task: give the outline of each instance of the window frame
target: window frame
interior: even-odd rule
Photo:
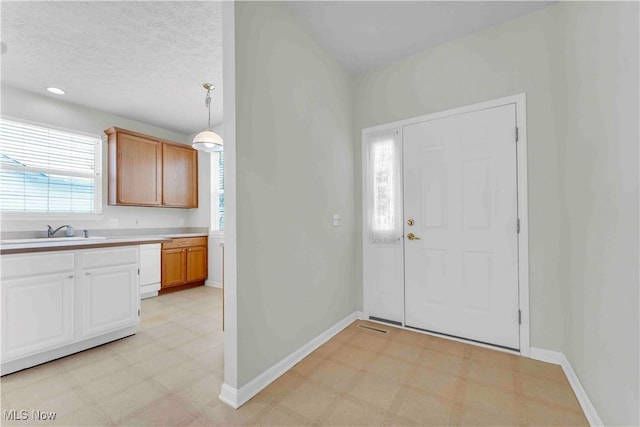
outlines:
[[[94,182],[94,207],[93,212],[83,212],[79,213],[69,212],[59,212],[33,211],[29,212],[0,210],[0,216],[3,221],[21,221],[60,220],[67,218],[74,220],[99,220],[103,218],[102,189],[103,184],[102,180],[104,137],[98,134],[63,127],[7,115],[2,114],[1,119],[31,126],[39,127],[95,139],[94,154],[95,169],[93,178]],[[69,176],[74,176],[72,172]]]

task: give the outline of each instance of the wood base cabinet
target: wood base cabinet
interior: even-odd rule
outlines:
[[[208,277],[208,256],[207,237],[195,237],[191,238],[178,238],[174,239],[170,242],[162,244],[162,249],[161,262],[162,266],[161,289],[165,289],[169,288],[193,283],[204,282]]]

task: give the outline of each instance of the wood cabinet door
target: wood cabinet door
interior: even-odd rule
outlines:
[[[163,190],[162,203],[164,206],[173,207],[194,208],[198,207],[197,168],[197,151],[189,147],[181,147],[177,145],[163,144],[162,170],[163,172]]]
[[[179,248],[177,249],[163,249],[161,256],[162,279],[161,286],[163,288],[185,284],[187,279],[186,272],[187,251],[183,248]]]
[[[207,266],[208,262],[207,251],[207,247],[192,247],[187,249],[187,282],[206,280],[208,276],[208,271]]]
[[[162,143],[160,142],[124,133],[118,133],[116,142],[109,141],[116,144],[116,160],[110,164],[110,181],[115,176],[115,183],[110,182],[110,191],[109,204],[159,206],[162,202]],[[111,194],[114,183],[116,189],[115,194]],[[111,170],[114,166],[116,170]]]

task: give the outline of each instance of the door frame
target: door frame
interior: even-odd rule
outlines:
[[[526,92],[515,95],[504,97],[402,120],[366,128],[361,131],[362,145],[361,155],[362,163],[362,249],[363,253],[362,276],[364,281],[365,271],[364,256],[367,218],[365,168],[367,141],[368,135],[391,129],[399,129],[401,134],[404,126],[502,106],[512,104],[516,106],[516,124],[518,131],[518,138],[516,143],[517,163],[517,211],[520,222],[520,232],[518,236],[518,288],[519,308],[521,315],[521,322],[519,326],[520,355],[530,357],[530,324],[529,291],[528,210],[527,153],[526,100]],[[363,282],[363,309],[365,320],[369,317],[367,286]],[[403,148],[402,139],[399,146]],[[465,341],[474,344],[472,341]]]

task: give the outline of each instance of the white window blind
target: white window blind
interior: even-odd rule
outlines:
[[[211,175],[212,201],[211,214],[212,230],[217,231],[224,231],[224,157],[223,152],[211,152]]]
[[[95,213],[100,211],[99,188],[100,184],[101,146],[100,138],[77,134],[50,128],[8,120],[3,118],[0,122],[0,211],[8,212],[71,213]]]

